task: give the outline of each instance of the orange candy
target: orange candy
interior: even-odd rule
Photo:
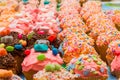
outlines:
[[[10,30],[6,28],[4,30],[0,31],[0,36],[4,36],[10,34]]]
[[[6,49],[2,48],[0,48],[0,56],[4,56],[8,54],[7,53]]]
[[[28,43],[24,40],[20,40],[19,43],[20,43],[24,46],[28,45],[26,44]]]

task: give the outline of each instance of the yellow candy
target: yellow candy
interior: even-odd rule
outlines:
[[[28,43],[24,40],[20,40],[19,43],[20,43],[24,46],[28,45],[26,44]]]
[[[1,45],[0,43],[0,48],[4,48],[5,46],[5,44],[3,42]]]

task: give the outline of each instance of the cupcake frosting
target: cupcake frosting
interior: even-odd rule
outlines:
[[[120,41],[118,40],[114,40],[116,41],[112,41],[109,45],[107,51],[107,56],[106,57],[109,62],[110,60],[110,63],[109,63],[111,67],[112,72],[115,71],[120,70],[120,59],[119,61],[120,57]]]
[[[83,55],[85,54],[82,55],[78,58],[76,58],[72,59],[70,63],[68,65],[67,70],[68,70],[76,74],[77,74],[84,79],[85,78],[93,76],[97,76],[95,77],[100,76],[107,76],[107,66],[106,68],[107,65],[98,57],[100,56],[94,55],[89,55],[91,54]]]
[[[42,70],[45,66],[46,64],[51,63],[55,63],[62,64],[63,62],[63,61],[60,57],[58,53],[55,57],[53,54],[51,50],[49,49],[46,53],[38,52],[37,52],[33,49],[31,49],[31,53],[25,58],[22,64],[22,67],[23,71],[35,70],[36,71]],[[36,58],[40,55],[44,55],[45,57],[45,59],[43,60],[39,60]]]

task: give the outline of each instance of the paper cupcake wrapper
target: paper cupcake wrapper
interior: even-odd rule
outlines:
[[[81,77],[75,80],[107,80],[108,76],[103,76],[105,77],[100,76],[98,77],[93,77],[81,78]]]
[[[101,58],[103,61],[107,62],[106,57],[106,51],[108,47],[107,45],[104,45],[99,47],[98,45],[97,48],[98,50]]]
[[[116,27],[120,32],[120,25],[116,25]]]
[[[26,80],[33,80],[33,75],[37,73],[36,71],[31,70],[27,72],[23,71],[24,77],[25,75]]]

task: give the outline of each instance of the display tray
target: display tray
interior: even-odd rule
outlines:
[[[103,2],[102,5],[103,11],[110,10],[120,10],[120,1],[116,1],[118,2]],[[107,80],[117,80],[116,77],[113,76],[110,72],[109,66],[108,68],[108,72],[109,76]],[[26,80],[23,74],[18,75],[24,80]]]

